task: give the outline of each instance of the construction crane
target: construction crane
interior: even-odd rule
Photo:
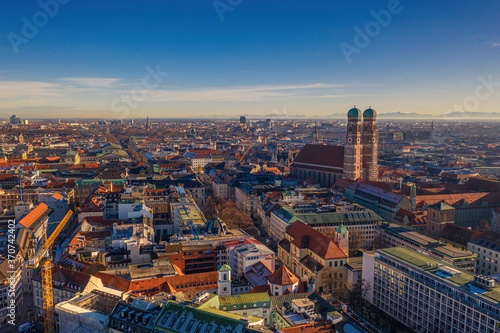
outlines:
[[[54,312],[52,278],[52,273],[51,269],[52,267],[51,254],[49,250],[51,248],[59,234],[73,214],[71,208],[47,240],[46,228],[43,228],[42,245],[35,255],[34,258],[29,260],[27,267],[29,269],[35,269],[40,266],[41,268],[42,292],[43,304],[44,326],[44,333],[51,333],[55,332]]]
[[[240,159],[239,162],[241,164],[243,160],[246,156],[250,150],[254,145],[254,143],[252,143],[246,150]]]
[[[24,204],[24,191],[23,172],[22,165],[19,165],[15,170],[16,173],[19,172],[19,182],[20,194],[20,198],[21,204]]]

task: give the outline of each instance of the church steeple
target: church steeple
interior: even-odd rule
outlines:
[[[361,111],[355,107],[349,110],[348,115],[346,142],[344,154],[344,167],[343,174],[344,178],[354,180],[361,178],[361,162],[362,164],[361,156],[362,152],[361,137]]]
[[[320,143],[319,142],[319,133],[317,123],[316,121],[314,129],[313,142],[316,144]]]
[[[340,249],[345,253],[348,258],[349,256],[349,233],[348,231],[342,223],[336,230],[335,228],[335,241]]]
[[[371,181],[377,181],[378,177],[378,141],[376,129],[376,118],[377,114],[375,110],[370,107],[363,112],[363,130],[362,137],[363,153],[363,157],[364,179]]]
[[[232,288],[231,283],[231,270],[230,266],[226,265],[223,265],[218,267],[218,296],[229,296],[232,294],[231,289]]]

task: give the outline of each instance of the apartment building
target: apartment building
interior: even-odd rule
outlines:
[[[253,265],[261,262],[265,265],[273,272],[275,268],[275,253],[264,245],[262,244],[249,243],[249,244],[238,245],[234,249],[234,262],[230,262],[231,269],[233,270],[235,276],[240,277],[245,273],[250,270]]]
[[[468,251],[477,254],[477,258],[476,273],[484,275],[492,275],[500,273],[499,257],[500,253],[500,232],[488,231],[468,242]]]
[[[384,312],[411,329],[418,332],[439,333],[468,333],[477,332],[492,333],[500,331],[500,287],[495,286],[494,280],[483,276],[472,274],[415,251],[401,247],[378,250],[374,252],[365,253],[363,259],[363,278],[373,287],[368,290],[366,299]]]
[[[370,210],[356,204],[342,207],[332,207],[325,209],[317,209],[316,212],[304,213],[299,213],[291,207],[284,207],[271,213],[270,222],[270,235],[274,240],[279,241],[283,238],[287,226],[292,224],[297,221],[301,221],[322,233],[328,234],[332,234],[336,228],[343,224],[351,235],[355,235],[360,241],[360,245],[365,248],[371,248],[373,244],[374,230],[375,226],[384,221],[379,215]]]
[[[383,223],[382,225],[375,228],[376,248],[405,247],[432,257],[467,271],[474,273],[476,269],[476,261],[478,256],[471,252],[462,250],[440,242],[440,241],[403,227],[397,224],[389,223]]]
[[[288,228],[285,234],[285,238],[279,243],[278,250],[278,258],[287,268],[300,278],[306,277],[313,278],[315,282],[314,289],[321,292],[327,288],[332,289],[340,288],[344,285],[347,272],[344,265],[347,263],[347,256],[339,246],[345,247],[347,239],[336,243],[329,237],[310,227],[302,222],[297,221]],[[332,282],[332,286],[327,286]]]

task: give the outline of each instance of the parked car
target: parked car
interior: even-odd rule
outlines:
[[[23,324],[18,327],[18,331],[21,332],[26,332],[34,328],[35,325],[32,323],[26,323],[24,324]]]

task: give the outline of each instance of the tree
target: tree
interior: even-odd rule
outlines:
[[[352,229],[349,233],[349,257],[352,257],[356,255],[362,247],[363,243],[362,235],[361,231],[356,229]]]
[[[240,228],[246,231],[253,228],[253,223],[249,215],[249,214],[238,208],[234,202],[230,200],[218,199],[213,197],[209,197],[206,202],[207,211],[205,213],[205,217],[214,217],[214,211],[216,211],[217,217],[224,221],[229,228]]]
[[[380,233],[376,233],[374,236],[373,245],[373,250],[382,249],[387,248],[388,246],[387,242],[384,236]]]
[[[345,301],[352,307],[359,310],[363,308],[364,300],[366,298],[368,293],[371,289],[371,285],[365,279],[360,279],[353,285],[347,287],[346,297]]]
[[[483,219],[479,221],[479,222],[475,228],[477,231],[484,232],[492,230],[487,220]]]
[[[321,274],[321,279],[324,291],[332,293],[334,291],[338,290],[342,285],[342,274],[338,269],[336,270],[331,267],[327,266],[322,269]]]

